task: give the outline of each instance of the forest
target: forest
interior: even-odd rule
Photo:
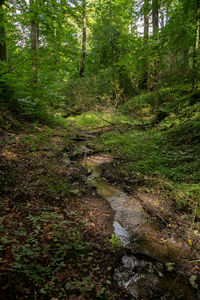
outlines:
[[[200,0],[0,0],[0,287],[0,299],[5,300],[91,300],[95,299],[144,300],[200,300],[200,66]]]

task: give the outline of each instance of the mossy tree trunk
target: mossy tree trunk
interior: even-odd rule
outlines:
[[[197,0],[197,6],[196,23],[196,36],[194,49],[193,66],[194,75],[193,84],[193,88],[196,88],[196,90],[199,86],[199,65],[200,67],[199,61],[200,55],[199,51],[200,43],[200,0]]]
[[[5,2],[5,0],[0,0],[0,61],[7,62],[7,53],[6,38],[6,34],[4,22],[4,17],[3,6]]]

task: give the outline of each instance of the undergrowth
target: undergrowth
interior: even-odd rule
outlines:
[[[92,130],[96,128],[101,128],[108,126],[112,126],[124,124],[133,124],[136,122],[128,117],[120,113],[119,113],[115,110],[108,110],[105,112],[101,112],[103,111],[97,112],[87,112],[75,117],[70,117],[67,119],[73,122],[74,122],[75,126],[79,128],[84,128],[88,130]]]
[[[128,176],[134,174],[137,176],[146,176],[146,178],[163,178],[164,182],[170,182],[171,195],[179,208],[183,208],[187,207],[192,209],[195,207],[196,213],[200,216],[200,183],[199,185],[200,171],[199,167],[200,161],[200,148],[199,144],[200,138],[200,107],[199,103],[193,103],[193,91],[187,87],[180,87],[175,89],[162,89],[154,93],[143,94],[139,96],[135,97],[125,104],[121,106],[120,111],[124,113],[129,121],[126,122],[137,125],[123,132],[115,130],[104,134],[100,137],[99,144],[99,148],[117,155],[123,159],[123,164],[118,167],[121,174]]]

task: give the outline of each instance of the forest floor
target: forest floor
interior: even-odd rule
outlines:
[[[158,239],[157,245],[161,245],[162,250],[154,249],[157,253],[144,251],[145,245],[141,250],[138,244],[138,237],[132,242],[131,246],[123,246],[114,233],[113,223],[115,218],[115,212],[107,201],[94,185],[89,182],[88,178],[92,173],[92,169],[84,166],[83,161],[90,157],[98,155],[107,155],[110,151],[102,141],[102,136],[107,133],[114,132],[119,135],[125,129],[109,124],[89,129],[85,126],[78,127],[72,119],[66,127],[51,128],[40,124],[24,124],[23,129],[17,131],[10,128],[2,130],[0,144],[1,149],[0,172],[1,199],[0,206],[0,229],[1,239],[0,276],[2,289],[1,294],[2,299],[134,299],[132,294],[119,286],[113,276],[117,267],[125,255],[137,255],[148,258],[148,272],[155,273],[162,277],[164,273],[176,271],[175,277],[168,287],[163,287],[154,294],[143,296],[144,299],[161,299],[161,295],[168,299],[173,299],[168,294],[168,289],[172,289],[174,299],[192,299],[199,280],[199,252],[200,236],[196,226],[197,221],[196,214],[191,215],[191,211],[180,211],[164,189],[160,180],[139,175],[135,176],[131,172],[124,174],[121,170],[130,161],[116,153],[110,161],[102,161],[101,166],[101,176],[103,181],[119,189],[135,199],[141,204],[151,221],[157,223],[162,229],[151,239]],[[189,279],[191,285],[186,293],[182,298],[174,293],[174,285],[180,276]]]

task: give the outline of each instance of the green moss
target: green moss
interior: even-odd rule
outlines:
[[[117,125],[126,123],[133,124],[134,122],[134,120],[132,120],[128,117],[124,115],[114,112],[105,112],[107,113],[100,112],[96,113],[88,112],[75,117],[72,117],[68,118],[69,121],[74,122],[75,125],[80,128],[82,127],[86,127],[87,129],[96,127],[100,127],[112,125]]]

